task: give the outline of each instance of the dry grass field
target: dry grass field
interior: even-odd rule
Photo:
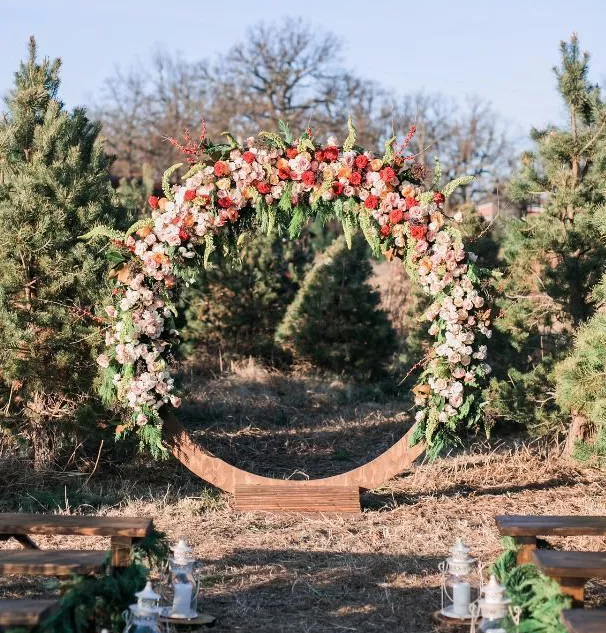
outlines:
[[[238,514],[231,510],[229,497],[209,488],[172,461],[156,464],[135,457],[120,464],[100,464],[95,473],[50,473],[41,478],[16,478],[4,463],[1,509],[13,509],[151,516],[172,538],[188,537],[205,566],[203,609],[219,618],[215,631],[307,633],[336,631],[427,633],[435,630],[430,614],[439,604],[439,574],[436,567],[457,535],[467,540],[482,563],[490,563],[501,552],[493,515],[500,513],[606,514],[603,474],[589,467],[567,464],[557,457],[557,447],[536,443],[509,440],[478,446],[431,464],[417,464],[411,471],[363,497],[364,513],[354,517],[296,516],[264,514]],[[194,392],[182,416],[201,443],[220,456],[253,471],[278,477],[313,477],[347,470],[381,452],[406,430],[408,415],[401,413],[402,404],[344,384],[269,372],[247,363],[226,377],[206,382]],[[5,578],[0,586],[5,597],[28,591],[35,596],[49,591],[37,581]],[[93,539],[40,539],[42,546],[92,547]],[[590,602],[606,603],[606,589],[594,582],[589,589]],[[575,538],[574,547],[604,548],[602,539]]]

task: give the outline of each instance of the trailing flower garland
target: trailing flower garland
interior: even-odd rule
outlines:
[[[439,191],[423,187],[424,169],[403,152],[415,129],[400,146],[389,140],[382,158],[355,145],[355,130],[349,121],[349,135],[342,147],[331,137],[325,146],[317,144],[309,130],[295,140],[286,126],[281,124],[281,134],[262,133],[240,145],[228,134],[226,143],[213,144],[202,135],[196,143],[187,134],[185,146],[173,141],[187,156],[191,166],[178,185],[170,185],[170,177],[182,164],[169,168],[163,180],[164,198],[150,197],[151,218],[137,223],[123,235],[96,226],[85,238],[111,237],[113,245],[109,253],[116,281],[112,304],[104,309],[109,322],[105,340],[107,350],[97,358],[104,371],[100,392],[108,403],[118,402],[128,413],[123,429],[136,429],[142,442],[156,453],[162,452],[160,407],[170,403],[177,408],[180,403],[171,373],[171,350],[178,341],[173,319],[179,286],[193,278],[195,268],[208,263],[210,254],[220,245],[236,254],[240,238],[247,230],[287,230],[294,239],[310,217],[338,218],[349,241],[359,227],[376,254],[401,258],[433,301],[424,314],[434,341],[415,391],[417,442],[425,439],[434,455],[456,438],[461,423],[471,426],[477,422],[481,405],[479,393],[491,368],[484,362],[487,352],[483,339],[490,337],[490,310],[485,309],[481,285],[486,272],[476,268],[474,254],[466,252],[460,233],[444,212],[444,201],[459,185],[471,181],[469,177],[458,178]],[[438,164],[434,188],[440,179]]]

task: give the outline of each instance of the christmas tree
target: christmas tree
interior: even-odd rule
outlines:
[[[596,238],[593,214],[604,201],[604,183],[606,179],[606,111],[598,88],[589,81],[589,54],[581,52],[577,37],[573,35],[570,41],[561,43],[561,64],[554,69],[558,88],[567,112],[567,125],[560,127],[550,126],[543,130],[532,129],[531,135],[535,148],[523,155],[520,169],[510,184],[508,194],[514,202],[525,204],[530,212],[520,219],[508,222],[505,232],[503,250],[506,272],[503,288],[505,298],[501,305],[503,317],[497,324],[499,345],[493,345],[492,357],[496,376],[493,382],[488,413],[498,419],[526,422],[543,430],[552,429],[567,419],[557,405],[554,396],[554,365],[569,349],[575,329],[593,315],[595,305],[591,290],[601,276],[606,252],[604,241]]]
[[[104,254],[77,238],[97,223],[116,226],[119,216],[127,223],[126,214],[117,208],[108,177],[109,161],[99,137],[99,125],[88,120],[83,109],[68,112],[58,99],[60,60],[37,62],[35,40],[31,38],[28,57],[15,75],[15,86],[6,98],[6,113],[0,121],[0,321],[0,398],[4,431],[15,431],[33,442],[36,462],[41,464],[50,458],[53,441],[62,434],[59,423],[73,420],[85,402],[97,371],[90,349],[98,342],[100,329],[92,312],[104,288]]]
[[[365,240],[359,236],[354,237],[351,248],[347,245],[345,237],[341,236],[334,241],[308,273],[294,301],[289,307],[276,335],[276,340],[296,358],[309,361],[321,368],[361,378],[377,378],[384,372],[396,348],[395,334],[386,314],[378,308],[380,301],[380,294],[370,286],[368,281],[372,273]]]

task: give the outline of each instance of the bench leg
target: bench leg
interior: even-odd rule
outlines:
[[[112,566],[116,568],[121,568],[129,566],[131,563],[131,552],[133,541],[131,537],[115,536],[111,538],[111,551],[112,555],[111,558]]]
[[[533,536],[522,536],[518,537],[515,537],[515,542],[519,547],[517,555],[517,561],[518,565],[534,562],[533,553],[537,548],[537,538]]]
[[[553,577],[560,586],[562,593],[572,598],[573,602],[573,607],[584,607],[584,590],[587,579],[583,578],[559,578]]]

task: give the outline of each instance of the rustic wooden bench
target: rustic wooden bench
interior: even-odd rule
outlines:
[[[562,621],[569,633],[604,633],[606,630],[606,609],[573,609],[562,611]]]
[[[125,517],[72,516],[36,514],[2,513],[0,517],[0,540],[15,539],[28,550],[36,550],[40,556],[42,552],[30,536],[43,535],[105,536],[111,538],[111,564],[116,567],[124,567],[130,565],[131,555],[131,549],[133,544],[147,536],[153,528],[153,520],[145,518]],[[98,559],[91,557],[90,564]],[[104,552],[94,552],[98,556]]]
[[[15,628],[31,629],[41,623],[54,610],[58,603],[56,600],[19,599],[19,600],[0,599],[0,632]]]
[[[0,574],[53,576],[66,577],[73,574],[84,575],[99,573],[103,571],[107,554],[103,551],[87,550],[41,550],[27,549],[25,550],[0,550]]]
[[[592,578],[606,578],[606,552],[564,551],[538,549],[533,552],[533,561],[542,572],[559,583],[563,593],[572,597],[575,605],[582,605],[584,601],[584,588],[587,581]]]
[[[496,522],[501,535],[513,537],[520,547],[517,558],[519,564],[533,562],[533,553],[537,548],[537,537],[542,536],[606,536],[606,516],[535,516],[513,515],[502,515],[496,517]]]

